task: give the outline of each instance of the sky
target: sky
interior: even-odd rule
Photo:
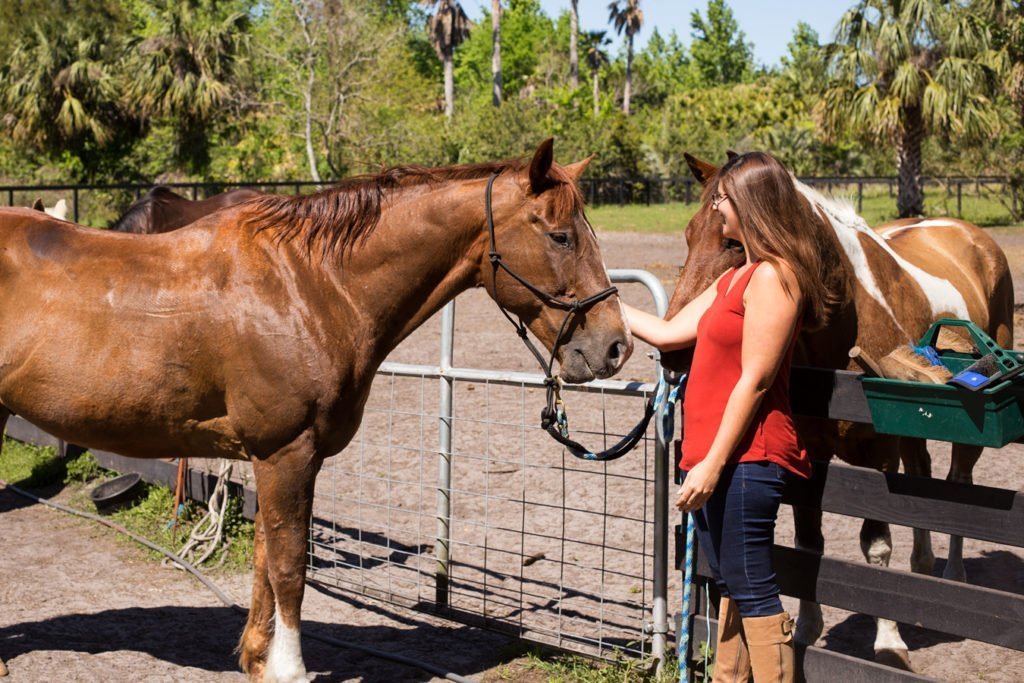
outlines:
[[[798,21],[805,21],[818,33],[820,43],[830,42],[834,29],[844,11],[855,5],[855,0],[829,0],[776,2],[772,0],[726,0],[741,30],[745,33],[746,41],[754,44],[754,56],[756,64],[768,66],[777,65],[787,49]],[[664,37],[674,30],[687,47],[691,42],[690,15],[696,9],[706,18],[707,0],[641,0],[640,6],[644,14],[644,23],[634,45],[639,47],[645,44],[655,26]],[[580,30],[611,30],[608,20],[608,7],[610,0],[579,0]],[[556,17],[571,6],[569,0],[540,0],[541,6],[549,16]],[[462,5],[471,19],[479,19],[482,6],[490,7],[490,2],[481,0],[462,0]],[[621,42],[612,32],[615,47]]]

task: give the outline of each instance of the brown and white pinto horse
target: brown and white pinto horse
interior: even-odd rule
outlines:
[[[899,345],[919,338],[934,320],[945,316],[972,320],[1005,348],[1012,347],[1013,289],[1005,255],[992,239],[975,225],[951,218],[905,219],[888,223],[872,231],[847,203],[827,198],[793,178],[798,192],[810,203],[832,252],[822,255],[836,265],[848,299],[835,310],[826,329],[800,335],[794,354],[794,365],[854,370],[847,353],[855,344],[879,359]],[[827,461],[834,455],[852,464],[895,473],[902,458],[908,473],[930,477],[930,459],[924,440],[880,435],[868,425],[798,418],[798,429],[812,459]],[[720,216],[705,202],[686,228],[688,254],[667,312],[672,316],[723,272],[744,262],[743,250],[724,241]],[[861,547],[868,562],[887,567],[891,554],[889,524],[865,519],[861,532]],[[877,659],[910,667],[908,653],[894,622],[879,619],[875,648]],[[820,511],[794,507],[797,545],[818,552],[823,552]],[[969,483],[982,447],[954,444],[948,480]],[[802,602],[796,636],[799,643],[814,644],[824,628],[819,605]],[[915,572],[931,572],[934,561],[928,531],[915,530],[911,565]],[[962,539],[952,538],[944,577],[963,580]],[[693,174],[705,187],[714,183],[718,167],[686,155]],[[689,367],[690,352],[663,353],[664,364],[682,371]]]
[[[0,427],[12,411],[66,441],[140,457],[161,458],[184,452],[247,460],[253,464],[259,505],[256,521],[252,604],[239,647],[241,666],[253,681],[306,681],[299,631],[308,529],[316,476],[325,458],[341,452],[356,432],[376,369],[397,344],[462,290],[481,286],[557,355],[563,380],[579,383],[618,372],[633,344],[615,291],[577,312],[563,331],[566,313],[493,265],[484,190],[493,175],[494,241],[504,263],[537,288],[564,301],[581,300],[609,290],[610,283],[576,183],[588,161],[563,167],[553,163],[550,139],[539,147],[530,163],[507,162],[438,169],[404,167],[353,180],[311,196],[286,197],[270,195],[219,212],[179,230],[161,235],[142,236],[87,229],[26,209],[0,209]]]
[[[257,191],[243,188],[231,190],[202,200],[191,200],[176,193],[166,186],[158,185],[130,206],[108,229],[112,231],[141,234],[165,233],[183,227],[221,209],[241,203],[262,195]]]

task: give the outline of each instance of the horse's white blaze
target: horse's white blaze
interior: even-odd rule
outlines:
[[[899,633],[897,622],[886,619],[876,619],[877,627],[876,638],[874,644],[874,650],[877,652],[881,650],[890,650],[905,651],[909,649]]]
[[[887,244],[887,240],[869,228],[866,222],[848,206],[826,198],[815,190],[793,179],[796,187],[812,205],[821,209],[827,217],[844,251],[851,262],[855,276],[865,290],[890,316],[902,331],[902,326],[885,298],[870,266],[861,239],[862,235],[876,244],[919,284],[930,304],[934,318],[946,313],[966,320],[970,317],[964,297],[949,281],[930,274],[902,258]],[[922,221],[921,223],[941,223],[938,221]]]
[[[275,623],[274,632],[269,649],[264,677],[264,683],[302,683],[308,680],[301,652],[300,632],[298,628],[288,627],[282,622],[278,611],[275,615]]]

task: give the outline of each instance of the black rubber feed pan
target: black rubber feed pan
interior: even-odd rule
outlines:
[[[90,493],[90,498],[99,510],[103,510],[112,508],[130,501],[140,488],[141,475],[137,473],[127,473],[102,483],[95,487]]]

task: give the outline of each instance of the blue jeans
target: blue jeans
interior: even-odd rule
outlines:
[[[713,493],[703,507],[693,513],[700,550],[707,558],[716,584],[722,595],[732,597],[742,617],[758,617],[776,615],[783,611],[772,560],[775,524],[784,486],[791,475],[786,469],[775,463],[764,461],[726,465]]]

